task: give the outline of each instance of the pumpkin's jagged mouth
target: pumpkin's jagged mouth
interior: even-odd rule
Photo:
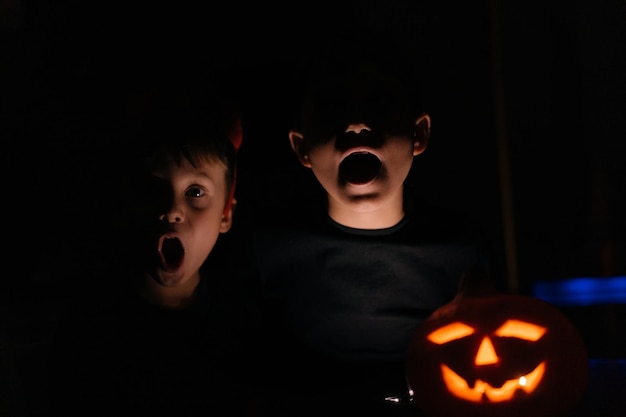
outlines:
[[[541,381],[545,372],[545,362],[542,362],[531,372],[516,379],[511,379],[506,381],[499,387],[494,387],[482,380],[477,379],[472,389],[465,380],[446,365],[441,365],[442,376],[447,389],[454,395],[459,398],[469,401],[474,402],[488,401],[493,402],[500,402],[509,400],[514,396],[518,389],[525,391],[527,393],[533,392]]]

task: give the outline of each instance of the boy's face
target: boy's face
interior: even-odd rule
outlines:
[[[304,165],[311,168],[315,176],[327,192],[332,201],[355,210],[373,210],[392,199],[402,195],[403,184],[410,170],[414,156],[422,152],[425,146],[427,137],[420,143],[415,134],[417,121],[412,118],[407,100],[394,82],[384,78],[363,78],[355,77],[342,83],[331,84],[319,89],[314,99],[308,102],[303,123],[303,131],[290,134],[291,145]],[[424,121],[429,124],[429,119]]]
[[[224,213],[225,202],[228,192],[225,179],[226,167],[220,162],[203,162],[194,167],[184,158],[180,165],[170,160],[153,170],[140,192],[148,194],[144,223],[148,227],[144,242],[145,265],[148,273],[158,283],[166,287],[174,287],[183,285],[199,278],[199,269],[213,249],[220,233],[225,233],[231,228],[232,212]]]

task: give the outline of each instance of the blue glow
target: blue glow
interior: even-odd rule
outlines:
[[[610,304],[626,304],[626,276],[618,276],[620,277],[600,278],[575,278],[563,280],[538,282],[533,285],[533,293],[534,297],[544,300],[553,304],[560,305],[582,306],[587,305]]]

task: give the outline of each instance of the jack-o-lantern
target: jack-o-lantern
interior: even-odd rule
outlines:
[[[526,295],[491,292],[472,294],[460,293],[453,301],[434,312],[417,330],[407,352],[407,380],[414,404],[430,417],[462,416],[467,417],[557,417],[569,411],[581,398],[586,387],[588,376],[588,361],[586,347],[576,328],[554,305]]]

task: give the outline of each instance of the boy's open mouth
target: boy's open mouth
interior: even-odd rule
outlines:
[[[377,156],[365,151],[360,151],[349,155],[342,161],[339,167],[339,176],[341,181],[353,184],[364,184],[370,182],[378,176],[382,165]]]
[[[179,239],[175,237],[169,237],[165,236],[161,238],[159,248],[159,256],[162,268],[168,272],[174,272],[181,266],[184,258],[184,249]]]

